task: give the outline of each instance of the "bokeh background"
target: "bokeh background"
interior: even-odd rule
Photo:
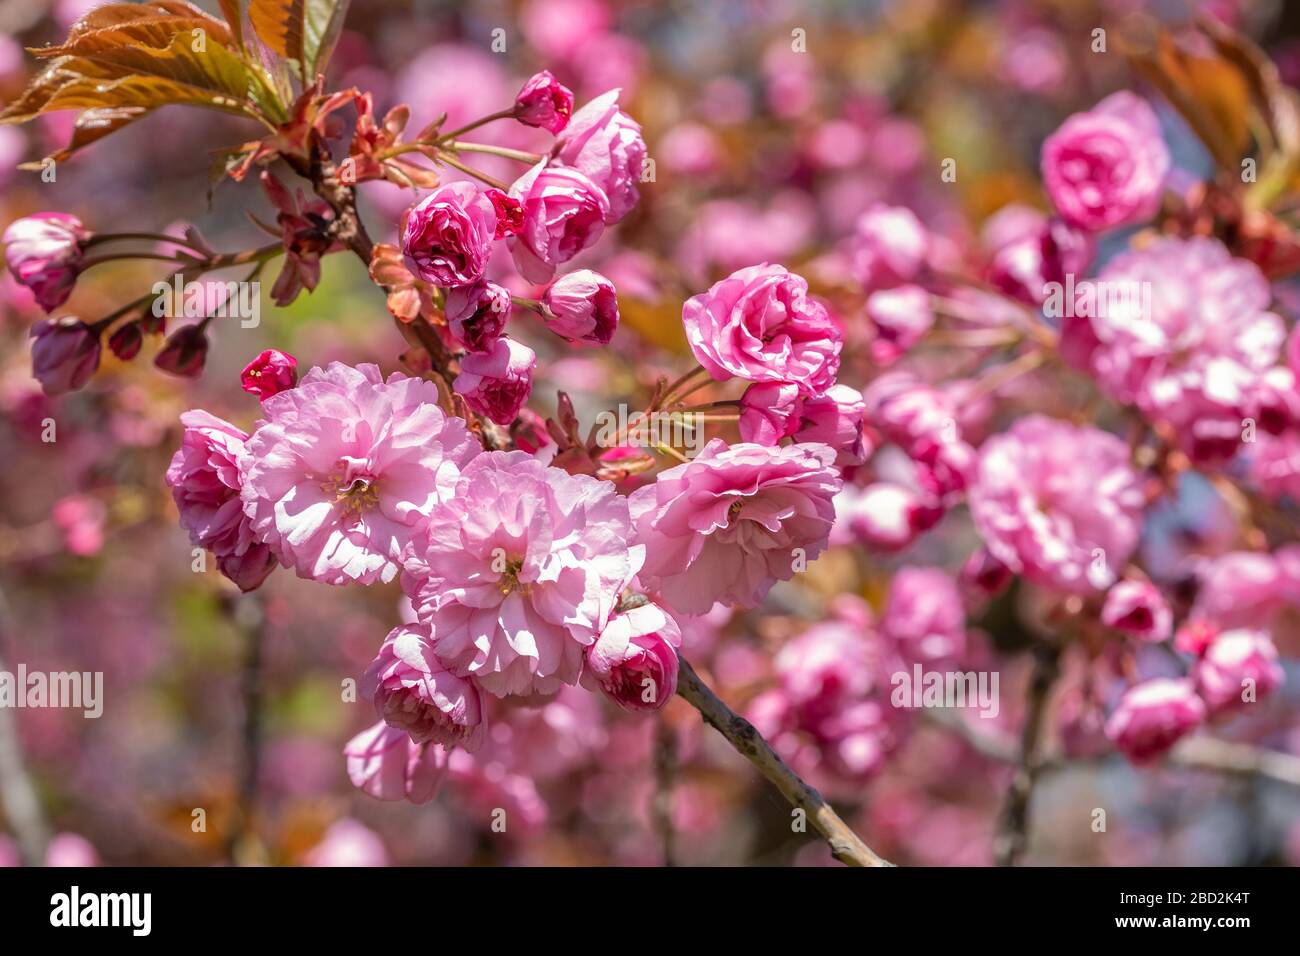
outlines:
[[[178,413],[200,405],[247,428],[257,418],[257,400],[238,389],[239,368],[267,346],[292,352],[305,367],[337,359],[393,366],[403,345],[360,263],[334,255],[317,290],[280,311],[264,297],[258,329],[221,328],[200,380],[169,377],[142,359],[106,365],[85,391],[48,400],[30,376],[26,332],[37,316],[26,291],[0,279],[0,652],[8,669],[103,671],[106,703],[100,720],[54,709],[14,711],[24,762],[40,798],[43,817],[64,860],[125,864],[388,862],[406,864],[829,864],[823,844],[791,830],[787,804],[679,699],[657,719],[623,714],[598,696],[574,689],[541,709],[518,709],[496,722],[493,758],[424,807],[376,802],[349,786],[339,748],[374,717],[340,692],[346,678],[358,678],[398,616],[398,586],[338,590],[275,573],[248,607],[216,572],[198,573],[161,476],[178,440]],[[442,2],[354,0],[330,82],[372,91],[378,108],[409,102],[414,131],[446,111],[452,127],[507,106],[524,78],[547,67],[583,101],[616,85],[643,128],[656,171],[633,214],[577,264],[596,267],[618,283],[624,323],[609,349],[561,355],[536,335],[541,360],[532,408],[551,415],[557,386],[572,394],[581,416],[642,397],[657,373],[687,369],[679,303],[728,271],[768,259],[799,270],[829,253],[873,201],[910,206],[939,241],[958,249],[973,243],[985,218],[1011,201],[1046,208],[1036,168],[1040,143],[1066,116],[1135,81],[1123,56],[1090,51],[1091,29],[1137,16],[1178,24],[1200,11],[1230,22],[1270,51],[1290,83],[1300,80],[1300,6],[1278,2],[960,2],[956,0],[712,2],[561,0]],[[1300,862],[1298,792],[1255,780],[1171,770],[1135,771],[1118,757],[1046,774],[1036,794],[1028,862],[1050,864],[1272,864]],[[74,114],[0,131],[0,222],[45,208],[72,212],[97,231],[166,230],[192,223],[221,251],[261,243],[245,212],[270,218],[256,184],[211,181],[215,151],[253,137],[249,127],[213,113],[169,107],[60,165],[54,183],[14,168],[63,144]],[[873,848],[900,864],[988,865],[996,818],[1011,771],[940,728],[917,721],[872,780],[836,799]],[[827,599],[850,589],[878,607],[891,570],[904,560],[958,566],[975,539],[958,519],[905,556],[880,558],[846,542],[753,614],[704,618],[686,628],[684,651],[738,710],[771,681],[772,652],[823,614]],[[1145,556],[1158,565],[1231,545],[1231,515],[1191,478],[1148,527]],[[0,0],[0,97],[16,96],[36,64],[21,48],[58,41],[86,1]],[[1220,735],[1300,754],[1300,682],[1292,666],[1283,690]],[[166,273],[160,263],[100,267],[82,279],[66,310],[89,320],[107,314]],[[1012,622],[979,645],[1003,676],[999,729],[1014,734],[1027,666]],[[365,218],[376,238],[388,238],[411,195],[380,182],[364,186]],[[1211,166],[1188,131],[1162,104],[1159,109],[1180,177],[1192,182]],[[532,129],[496,123],[480,140],[529,150],[543,143]],[[0,861],[17,861],[9,823],[0,817]],[[1284,660],[1297,657],[1295,627],[1276,632]],[[250,778],[255,799],[251,820],[235,811]],[[1092,832],[1091,808],[1108,808],[1107,833]],[[492,832],[494,807],[509,808],[507,833]],[[941,181],[940,162],[957,158],[957,182]],[[791,50],[794,29],[806,30],[807,53]],[[57,441],[41,441],[46,418],[57,421]],[[250,702],[259,714],[253,739],[245,722]],[[193,831],[194,809],[205,809],[206,832]],[[260,630],[260,656],[250,662],[251,631]]]

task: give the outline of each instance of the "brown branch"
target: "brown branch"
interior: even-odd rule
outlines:
[[[655,780],[655,790],[652,802],[652,812],[654,825],[659,837],[666,868],[675,866],[673,807],[673,793],[676,759],[676,742],[673,729],[661,714],[655,730],[653,765]]]
[[[828,843],[835,858],[846,865],[876,867],[893,865],[872,851],[835,812],[819,793],[794,773],[748,721],[735,713],[702,681],[685,658],[679,655],[680,670],[677,693],[698,710],[705,721],[716,729],[772,783],[793,806],[804,811]]]
[[[1040,764],[1039,748],[1046,724],[1047,706],[1051,691],[1059,672],[1059,647],[1051,644],[1041,644],[1035,647],[1034,664],[1027,691],[1026,717],[1022,733],[1017,769],[1004,804],[994,845],[995,859],[999,866],[1012,866],[1020,859],[1028,845],[1029,807]]]
[[[1291,754],[1197,735],[1185,740],[1175,747],[1166,758],[1162,766],[1174,769],[1199,771],[1267,780],[1300,789],[1300,757]],[[1018,749],[1014,741],[996,732],[985,732],[974,727],[957,713],[943,710],[925,711],[926,718],[935,724],[959,736],[980,755],[999,762],[1014,763],[1018,760]],[[1039,775],[1097,766],[1112,755],[1095,758],[1068,758],[1058,753],[1041,759],[1038,766]]]
[[[317,143],[310,164],[294,163],[295,172],[311,182],[316,194],[329,204],[334,214],[332,233],[335,239],[350,250],[369,268],[374,251],[374,245],[357,210],[355,187],[340,180],[337,167],[329,157],[323,145]],[[455,358],[448,350],[432,325],[421,315],[410,322],[403,322],[394,315],[394,321],[399,331],[408,341],[412,338],[428,354],[432,368],[448,385],[454,378],[453,363]],[[509,447],[508,437],[500,427],[482,416],[475,416],[483,442],[489,450]],[[393,290],[380,286],[387,293]]]
[[[243,722],[240,739],[240,759],[238,796],[227,844],[227,855],[233,864],[259,865],[265,863],[265,853],[256,836],[255,819],[261,759],[262,727],[262,688],[261,684],[262,654],[266,625],[266,617],[261,595],[255,592],[236,597],[229,612],[235,624],[245,636],[246,643],[241,675],[241,693],[244,707]]]

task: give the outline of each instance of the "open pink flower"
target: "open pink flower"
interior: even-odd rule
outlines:
[[[1155,114],[1144,99],[1124,90],[1107,97],[1089,111],[1072,115],[1044,143],[1042,153],[1042,175],[1052,202],[1067,222],[1095,232],[1148,218],[1156,211],[1171,160]]]
[[[891,363],[921,340],[935,322],[929,293],[918,285],[906,284],[889,289],[879,290],[868,296],[866,307],[867,316],[872,322],[875,338],[871,344],[872,357],[883,365]]]
[[[401,246],[405,263],[414,275],[437,286],[453,287],[471,284],[483,277],[497,228],[497,213],[493,202],[479,187],[467,182],[452,182],[437,188],[405,213],[401,227]]]
[[[5,245],[6,263],[15,280],[32,291],[39,306],[48,314],[59,307],[69,298],[81,268],[84,244],[92,235],[75,216],[57,212],[42,212],[16,220],[7,227],[1,240]]]
[[[1164,755],[1179,740],[1203,722],[1207,713],[1203,702],[1196,694],[1191,681],[1186,679],[1158,678],[1134,685],[1126,691],[1104,726],[1106,735],[1131,762],[1139,765],[1151,762]]]
[[[692,297],[683,305],[683,320],[689,344],[697,359],[715,380],[724,381],[734,376],[753,382],[787,382],[797,384],[805,395],[821,395],[834,383],[839,366],[843,334],[822,303],[809,296],[806,280],[778,265],[763,264],[739,270],[718,282],[706,292]]]
[[[435,742],[449,749],[457,745],[474,752],[482,743],[486,733],[486,706],[481,692],[473,680],[454,675],[438,660],[434,652],[435,639],[430,625],[408,624],[394,629],[387,637],[378,655],[363,675],[360,687],[362,695],[372,700],[377,713],[389,726],[407,732],[415,743]]]
[[[1256,417],[1260,383],[1282,354],[1287,329],[1279,317],[1269,310],[1272,294],[1268,280],[1254,263],[1236,258],[1215,238],[1160,239],[1143,249],[1118,256],[1102,271],[1097,282],[1098,289],[1124,291],[1124,295],[1110,295],[1105,309],[1095,308],[1089,322],[1097,343],[1089,355],[1090,369],[1108,393],[1121,402],[1135,402],[1148,417],[1175,425],[1184,449],[1198,462],[1222,461],[1242,448],[1242,418]]]
[[[380,721],[350,740],[344,748],[348,776],[353,785],[375,798],[386,801],[405,800],[415,804],[425,804],[436,795],[448,773],[448,754],[439,744],[416,744],[408,734]]]
[[[1284,676],[1275,645],[1267,632],[1248,629],[1238,629],[1220,633],[1211,640],[1193,671],[1197,691],[1205,702],[1211,715],[1242,709],[1246,704],[1260,700],[1282,684]]]
[[[659,473],[655,483],[638,489],[628,498],[638,542],[646,545],[646,563],[639,580],[671,607],[686,614],[704,614],[717,602],[753,607],[760,603],[777,580],[787,580],[824,550],[835,515],[832,500],[841,487],[833,449],[817,443],[775,448],[749,443],[728,446],[720,439],[713,439],[694,460]]]
[[[531,393],[533,370],[536,364],[536,355],[531,349],[515,340],[503,337],[492,342],[486,352],[471,352],[461,359],[461,370],[453,382],[453,389],[464,397],[470,408],[501,425],[510,425]]]
[[[523,224],[508,241],[517,268],[528,281],[540,284],[550,281],[558,265],[571,259],[600,238],[609,212],[609,201],[604,191],[581,171],[561,166],[549,166],[544,159],[522,175],[510,188],[509,195],[521,203],[523,215]]]
[[[402,581],[420,619],[434,625],[434,652],[455,674],[475,678],[483,689],[496,696],[546,694],[579,680],[585,650],[605,627],[623,587],[640,566],[641,549],[628,547],[631,533],[627,499],[617,494],[612,484],[546,466],[524,452],[485,452],[464,468],[452,494],[436,508],[408,550]]]
[[[248,435],[229,423],[201,410],[191,410],[180,416],[184,429],[181,446],[175,453],[165,476],[180,515],[180,525],[189,533],[191,542],[212,552],[221,571],[244,591],[252,590],[261,584],[277,564],[271,549],[253,532],[240,497],[245,478]]]
[[[398,560],[416,525],[453,486],[461,470],[481,448],[460,419],[447,417],[440,408],[435,384],[395,373],[384,381],[376,365],[364,364],[355,368],[334,362],[325,369],[313,368],[297,387],[274,396],[261,406],[266,417],[248,444],[249,459],[242,493],[244,509],[255,530],[300,577],[332,584],[386,582],[397,576]]]
[[[1036,414],[1018,420],[1008,431],[990,438],[980,449],[978,466],[969,493],[971,512],[976,526],[992,554],[1009,568],[1037,583],[1078,594],[1108,587],[1114,582],[1138,543],[1145,498],[1124,441],[1092,427],[1080,427]]]
[[[960,593],[952,576],[940,568],[907,566],[900,569],[891,580],[886,605],[880,621],[880,631],[895,644],[908,663],[935,664],[954,661],[964,652],[966,644],[965,613]]]
[[[1112,628],[1146,641],[1158,642],[1168,639],[1172,632],[1172,612],[1157,588],[1148,581],[1124,580],[1116,584],[1108,591],[1101,615],[1102,622]]]
[[[676,622],[657,605],[649,603],[613,616],[587,652],[584,684],[595,684],[622,708],[633,711],[651,711],[661,709],[676,691],[678,668],[676,649],[681,644],[681,634]]]
[[[593,99],[575,113],[555,147],[555,157],[558,162],[579,170],[602,190],[609,200],[606,222],[612,224],[623,219],[639,200],[639,189],[646,153],[646,147],[639,124],[619,109],[620,89],[613,89]]]
[[[868,292],[912,281],[924,267],[930,243],[926,230],[911,210],[904,207],[892,207],[877,203],[863,213],[855,224],[855,231],[849,242],[849,255],[853,272]]]

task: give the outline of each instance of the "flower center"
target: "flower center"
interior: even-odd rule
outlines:
[[[527,595],[531,589],[531,584],[519,582],[518,577],[523,565],[523,559],[511,559],[506,562],[505,568],[498,580],[498,587],[503,595],[507,595],[516,589]]]
[[[378,480],[367,472],[362,461],[354,458],[344,457],[337,462],[336,467],[322,483],[321,487],[323,491],[335,493],[334,503],[339,506],[343,514],[356,516],[378,504]]]

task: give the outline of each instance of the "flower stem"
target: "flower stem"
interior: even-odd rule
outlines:
[[[511,107],[488,115],[450,132],[441,135],[435,140],[435,144],[440,144],[458,137],[498,119],[513,118],[515,109]]]
[[[437,161],[457,169],[475,178],[488,185],[503,191],[508,191],[509,185],[462,162],[443,151],[439,150],[437,154]]]
[[[442,143],[441,148],[461,152],[474,152],[498,156],[534,165],[544,158],[541,154],[534,153],[486,144],[458,141]]]

